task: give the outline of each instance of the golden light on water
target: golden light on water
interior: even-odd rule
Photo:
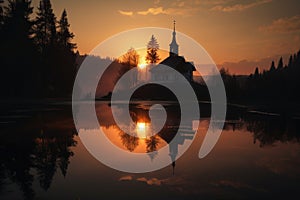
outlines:
[[[147,137],[147,124],[144,122],[137,122],[136,128],[137,136],[141,139],[146,139]]]

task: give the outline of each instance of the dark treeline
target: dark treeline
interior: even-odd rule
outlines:
[[[54,14],[50,0],[41,0],[37,9],[35,17],[33,19],[33,8],[31,5],[31,0],[9,0],[6,5],[0,0],[0,64],[1,70],[0,85],[1,91],[0,95],[7,98],[18,97],[28,98],[45,97],[68,97],[71,93],[76,70],[75,64],[76,56],[74,52],[76,45],[70,41],[74,38],[74,34],[70,32],[66,9],[63,11],[59,21]]]
[[[257,67],[254,72],[254,73],[245,78],[240,76],[232,75],[227,70],[223,69],[220,70],[225,85],[227,96],[229,100],[245,100],[249,101],[264,100],[281,101],[279,102],[288,101],[295,101],[300,99],[300,78],[299,80],[300,72],[300,50],[298,53],[290,56],[288,63],[285,66],[283,60],[281,57],[276,66],[274,60],[271,64],[269,70],[263,70],[261,73]]]

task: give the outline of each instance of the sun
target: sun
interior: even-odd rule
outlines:
[[[147,66],[147,64],[146,63],[142,63],[137,66],[141,69],[145,69]]]

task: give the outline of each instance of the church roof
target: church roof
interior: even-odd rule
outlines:
[[[190,62],[186,62],[185,58],[182,56],[174,55],[172,55],[168,57],[158,64],[161,64],[166,65],[176,70],[181,73],[184,73],[190,71],[196,71],[195,67]],[[155,67],[150,70],[152,71],[158,69],[158,68]]]

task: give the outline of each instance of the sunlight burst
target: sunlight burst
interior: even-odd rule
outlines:
[[[137,66],[141,69],[145,69],[147,66],[147,64],[146,63],[142,63]]]
[[[136,130],[137,132],[137,136],[142,139],[145,139],[147,137],[146,128],[146,123],[144,122],[137,122],[137,126]]]

